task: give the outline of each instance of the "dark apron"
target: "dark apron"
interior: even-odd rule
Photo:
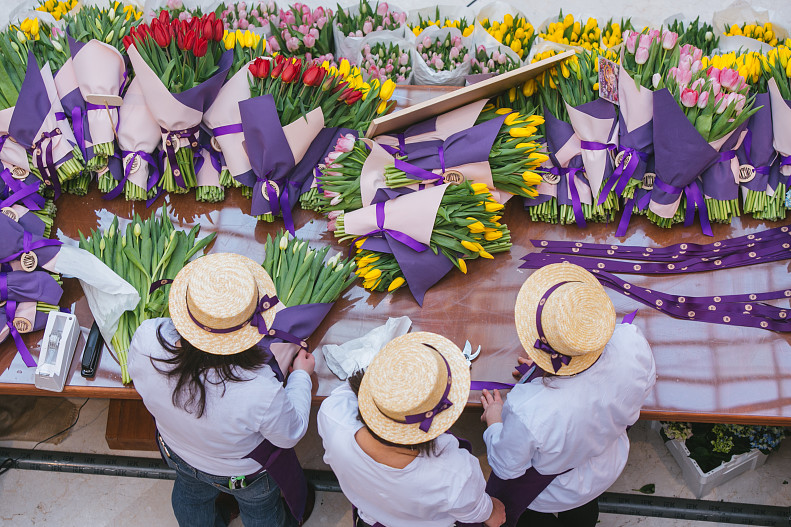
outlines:
[[[466,439],[454,435],[459,442],[459,446],[471,453],[472,451],[471,443]],[[475,523],[466,523],[456,522],[454,527],[484,527],[483,522]],[[353,505],[353,527],[356,527],[359,519],[358,511],[357,507]],[[374,524],[368,527],[385,527],[384,525],[376,521]]]

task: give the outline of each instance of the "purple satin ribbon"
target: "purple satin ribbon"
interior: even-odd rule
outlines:
[[[286,331],[272,328],[266,331],[266,335],[283,340],[289,342],[298,346],[308,352],[309,347],[305,339],[302,339]]]
[[[55,112],[54,115],[56,121],[62,121],[66,120],[67,115],[63,112]]]
[[[200,124],[189,128],[177,131],[171,131],[161,128],[162,133],[167,134],[167,138],[165,144],[165,150],[169,165],[174,177],[174,180],[179,188],[186,188],[186,185],[181,174],[176,157],[176,151],[171,139],[174,138],[187,138],[189,142],[188,148],[190,148],[194,157],[198,147],[193,147],[193,143],[196,143],[196,135],[200,128]],[[171,141],[171,145],[167,145],[167,141]]]
[[[635,202],[639,210],[644,210],[650,203],[650,199],[651,195],[650,192],[645,192],[638,200],[634,197],[627,199],[624,205],[624,209],[616,231],[616,236],[621,237],[625,236],[634,210]],[[635,188],[635,193],[638,191]]]
[[[212,135],[216,137],[226,135],[243,132],[243,128],[241,122],[236,124],[226,125],[218,127],[212,129]]]
[[[585,141],[581,140],[580,143],[581,149],[586,150],[592,151],[609,150],[613,150],[617,148],[615,144],[607,144],[599,142],[593,141]]]
[[[640,161],[646,162],[648,158],[648,154],[629,147],[623,147],[620,151],[624,153],[624,159],[628,158],[628,163],[622,163],[618,166],[602,188],[597,204],[601,205],[606,201],[608,194],[615,188],[616,195],[621,196],[625,188],[638,166]]]
[[[574,281],[562,281],[549,288],[542,296],[538,303],[536,313],[536,329],[538,337],[534,344],[534,348],[549,354],[555,374],[565,365],[567,366],[571,361],[572,357],[560,353],[552,348],[547,339],[543,331],[541,316],[548,297],[561,286]]]
[[[664,192],[671,194],[681,194],[683,190],[687,200],[685,219],[684,226],[691,226],[694,221],[696,206],[699,211],[702,231],[705,235],[713,236],[713,232],[710,225],[706,203],[702,193],[696,181],[693,181],[684,188],[681,188],[665,183],[658,176],[654,181],[654,185]],[[732,151],[733,155],[736,153]]]
[[[23,245],[22,249],[0,260],[0,263],[5,263],[10,262],[18,258],[24,254],[46,246],[62,245],[62,241],[56,240],[42,239],[35,242],[32,241],[33,234],[27,231],[24,231],[23,236]]]
[[[40,187],[41,182],[37,181],[33,184],[29,185],[12,177],[11,172],[7,169],[3,169],[0,173],[0,179],[2,179],[8,190],[8,194],[6,198],[0,202],[0,208],[8,207],[16,203],[20,203],[30,210],[39,210],[44,207],[45,202],[44,197],[37,193]]]
[[[57,199],[61,193],[61,189],[59,179],[53,157],[53,138],[62,134],[57,127],[53,132],[43,132],[40,139],[34,145],[34,160],[37,167],[46,186],[51,187],[54,191],[54,199]],[[46,149],[42,146],[45,140],[47,142]]]
[[[18,351],[26,366],[31,367],[38,366],[31,355],[21,336],[17,330],[13,323],[16,314],[17,304],[15,301],[7,300],[5,305],[6,317],[6,325],[9,329],[9,332],[16,345]],[[5,289],[5,283],[3,283],[3,289]]]
[[[428,433],[435,416],[450,408],[453,404],[448,398],[449,393],[452,385],[452,378],[450,366],[447,360],[438,350],[429,344],[422,343],[436,352],[442,359],[446,367],[447,375],[447,383],[443,394],[439,402],[430,410],[422,413],[409,415],[405,416],[404,420],[400,421],[390,418],[394,421],[409,424],[413,424],[420,423],[419,427],[423,432]]]
[[[351,245],[350,250],[354,249],[358,240],[377,234],[387,234],[397,241],[409,247],[417,252],[424,252],[428,247],[405,233],[398,231],[384,228],[385,218],[385,202],[375,203],[375,210],[377,226],[378,228],[367,233],[355,239]]]
[[[118,110],[119,106],[113,105],[99,105],[91,103],[86,103],[86,110],[99,110],[110,109],[114,109]]]
[[[296,184],[284,180],[280,182],[280,196],[278,196],[274,186],[268,184],[269,180],[265,178],[261,178],[256,175],[257,179],[264,185],[267,195],[267,200],[270,205],[271,213],[274,215],[282,214],[284,225],[289,232],[293,235],[295,234],[295,226],[292,218],[288,187]]]
[[[769,175],[771,170],[771,164],[762,166],[756,166],[751,157],[752,135],[752,130],[748,129],[743,142],[746,159],[748,164],[754,167],[756,174]]]
[[[76,106],[71,109],[71,117],[72,125],[78,147],[84,158],[87,158],[86,148],[83,125],[82,107]]]
[[[212,165],[217,172],[220,173],[222,172],[223,160],[222,153],[216,150],[209,144],[201,144],[201,149],[206,151],[209,155],[209,159]],[[198,171],[196,169],[196,174]],[[202,161],[202,155],[201,158]]]
[[[553,167],[549,169],[550,173],[561,176],[566,175],[568,176],[568,183],[572,201],[572,207],[574,212],[576,224],[580,228],[586,228],[586,223],[578,190],[576,186],[576,173],[580,171],[584,172],[584,167]]]
[[[789,156],[780,155],[780,167],[791,165],[791,155]]]
[[[720,152],[720,156],[718,160],[715,162],[725,162],[735,158],[736,156],[736,151],[734,150],[728,150],[724,152]]]
[[[437,174],[399,159],[394,159],[394,164],[395,168],[415,177],[417,179],[429,181],[434,181],[437,186],[445,183],[443,175],[446,170],[443,145],[437,146],[441,173]]]
[[[143,151],[130,151],[122,150],[121,154],[123,159],[130,154],[140,157],[142,161],[146,162],[154,168],[149,174],[146,191],[151,190],[159,180],[160,176],[159,169],[155,159],[150,154]],[[110,200],[120,195],[123,190],[125,185],[131,174],[131,170],[134,160],[134,156],[127,165],[124,171],[124,175],[115,188],[103,196],[103,199]]]
[[[274,307],[278,302],[277,296],[272,296],[264,295],[257,304],[256,308],[250,318],[240,324],[227,328],[218,329],[207,326],[198,321],[189,310],[189,306],[187,303],[187,312],[193,323],[204,331],[214,334],[224,334],[231,333],[243,328],[248,325],[255,326],[261,335],[266,335],[268,330],[263,316],[264,312]]]

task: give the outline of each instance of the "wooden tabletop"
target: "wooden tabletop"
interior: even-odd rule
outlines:
[[[714,238],[702,236],[699,226],[661,229],[636,216],[625,238],[614,237],[615,225],[593,224],[584,229],[530,222],[518,199],[509,202],[503,220],[510,229],[513,243],[512,253],[496,255],[494,260],[471,261],[467,276],[455,270],[427,292],[422,309],[404,288],[392,295],[369,293],[356,284],[345,293],[309,341],[314,351],[324,344],[338,344],[357,337],[386,322],[388,317],[410,316],[413,329],[439,332],[462,346],[466,340],[484,348],[471,370],[473,379],[508,382],[518,354],[524,354],[514,326],[513,307],[517,292],[530,271],[518,269],[520,258],[533,249],[529,239],[568,240],[597,243],[660,246],[681,242],[707,243],[780,225],[746,218],[736,219],[731,226],[714,225]],[[642,417],[652,419],[791,425],[791,342],[789,335],[749,328],[734,327],[673,319],[608,290],[619,317],[640,307],[635,323],[642,329],[654,349],[658,375],[656,386],[643,408]],[[271,224],[255,221],[249,214],[250,203],[234,188],[221,204],[197,204],[191,194],[166,197],[168,209],[176,224],[186,229],[200,222],[203,234],[219,233],[209,252],[237,252],[263,262],[265,236],[282,228],[282,220]],[[709,296],[775,290],[791,285],[787,261],[749,267],[683,275],[648,276],[630,275],[627,280],[665,292],[690,296]],[[121,385],[119,364],[105,351],[95,380],[85,380],[79,374],[78,359],[74,361],[68,387],[61,393],[38,391],[33,385],[33,370],[24,368],[10,339],[0,345],[0,393],[8,393],[124,399],[140,398],[133,387]],[[57,237],[76,239],[78,230],[108,227],[114,214],[127,221],[136,212],[146,219],[155,209],[117,199],[108,203],[94,190],[86,197],[65,195],[58,200]],[[345,250],[326,229],[326,221],[316,213],[294,210],[297,235],[317,247],[329,244],[336,250]],[[77,280],[65,279],[63,306],[76,302],[76,313],[81,325],[90,327],[91,317]],[[314,390],[317,401],[339,383],[318,354]],[[418,92],[399,92],[402,104]],[[40,332],[26,337],[31,344],[42,338]],[[478,393],[472,392],[469,405],[477,406]]]

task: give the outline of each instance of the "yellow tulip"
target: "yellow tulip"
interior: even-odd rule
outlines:
[[[375,280],[381,276],[381,270],[379,269],[373,269],[364,275],[364,280],[371,281],[371,280]]]
[[[599,88],[599,83],[597,82],[593,84],[592,88],[594,92],[598,92]]]
[[[481,257],[489,259],[493,259],[493,256],[489,253],[486,251],[482,249],[478,253]]]
[[[380,103],[378,104],[376,112],[380,115],[384,113],[386,110],[388,105],[388,101],[380,101]]]
[[[397,277],[392,281],[388,287],[388,292],[392,292],[400,287],[405,283],[405,279],[402,277]]]
[[[341,62],[339,67],[338,68],[338,73],[344,78],[348,76],[350,69],[350,64],[348,60],[344,58]]]
[[[388,101],[392,97],[396,84],[391,79],[387,79],[382,85],[379,94],[380,99],[383,101]]]
[[[497,109],[495,113],[499,115],[504,115],[512,113],[514,110],[510,108],[502,107],[504,108]]]
[[[467,227],[470,232],[475,234],[484,232],[484,226],[481,222],[476,220],[477,221],[475,221],[469,225]],[[474,218],[466,218],[471,220]]]
[[[245,30],[245,47],[250,48],[254,47],[254,35],[249,30]]]
[[[539,115],[532,115],[527,118],[525,122],[530,126],[538,126],[542,124],[544,124],[545,120],[543,116]]]
[[[464,30],[463,35],[465,37],[469,37],[472,33],[474,29],[474,26],[469,26]]]
[[[460,269],[463,274],[467,274],[467,268],[465,260],[461,259],[458,259],[457,261],[459,269]]]
[[[228,50],[233,49],[235,45],[235,39],[236,41],[235,34],[233,33],[228,33],[228,34],[225,38],[225,49]]]
[[[525,126],[527,127],[513,128],[509,130],[509,135],[515,138],[526,137],[530,137],[536,133],[536,128],[532,126]]]
[[[549,159],[549,156],[545,154],[541,153],[531,153],[529,157],[528,158],[530,161],[539,165],[544,163],[545,162]]]
[[[496,230],[492,232],[487,232],[484,234],[484,238],[488,241],[494,241],[502,237],[503,235],[502,231],[498,230]]]
[[[510,126],[516,123],[521,123],[524,121],[518,121],[519,118],[522,117],[518,112],[514,112],[512,113],[507,115],[507,116],[504,121],[504,125]]]
[[[461,245],[468,250],[473,253],[474,253],[478,252],[479,248],[478,249],[478,244],[465,240],[461,240]]]
[[[500,204],[501,203],[493,202],[490,201],[485,203],[485,210],[488,212],[496,212],[504,208],[504,205]]]
[[[359,268],[354,272],[359,276],[363,276],[368,272],[372,270],[374,268],[371,266],[366,266],[364,267]]]
[[[529,185],[533,186],[538,184],[542,181],[542,177],[538,174],[534,172],[530,171],[524,171],[522,175],[523,181]]]

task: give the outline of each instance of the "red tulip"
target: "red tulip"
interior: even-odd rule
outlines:
[[[306,70],[303,74],[302,79],[303,83],[307,86],[316,86],[321,83],[322,77],[320,71],[324,71],[322,69],[314,65],[306,69]]]
[[[168,11],[166,10],[161,10],[159,14],[158,20],[162,23],[167,25],[170,21],[170,16]]]
[[[208,41],[204,38],[196,38],[194,45],[193,52],[195,56],[199,58],[204,56],[207,51]]]
[[[214,20],[214,40],[218,42],[222,40],[224,35],[224,28],[222,20]]]
[[[163,25],[159,24],[155,24],[152,28],[152,35],[154,39],[159,46],[163,48],[167,47],[170,43],[171,37],[167,29]]]
[[[285,58],[282,54],[275,56],[276,64],[278,66],[282,65],[286,59]]]
[[[129,47],[130,47],[134,45],[134,41],[131,35],[125,35],[122,40],[124,46],[128,51]]]
[[[202,37],[208,40],[214,40],[214,26],[211,20],[206,20],[202,25]]]
[[[208,20],[213,22],[216,18],[216,16],[214,12],[211,12],[205,17],[207,21]]]
[[[259,57],[249,66],[249,70],[254,77],[259,78],[266,78],[269,73],[270,64],[269,63],[270,61]]]
[[[186,51],[191,49],[194,47],[196,39],[197,38],[195,32],[189,29],[185,36],[184,46],[182,49]]]
[[[344,101],[351,96],[354,91],[352,88],[346,88],[338,98],[338,101]]]
[[[338,92],[338,91],[343,89],[344,90],[348,87],[348,83],[344,81],[342,81],[332,88],[332,92],[333,94]]]
[[[354,90],[348,97],[347,97],[345,101],[347,105],[351,105],[355,103],[361,99],[363,94],[361,91]]]
[[[293,81],[298,77],[300,70],[297,65],[296,61],[292,62],[289,62],[283,71],[282,76],[282,81],[285,83],[289,83]]]

